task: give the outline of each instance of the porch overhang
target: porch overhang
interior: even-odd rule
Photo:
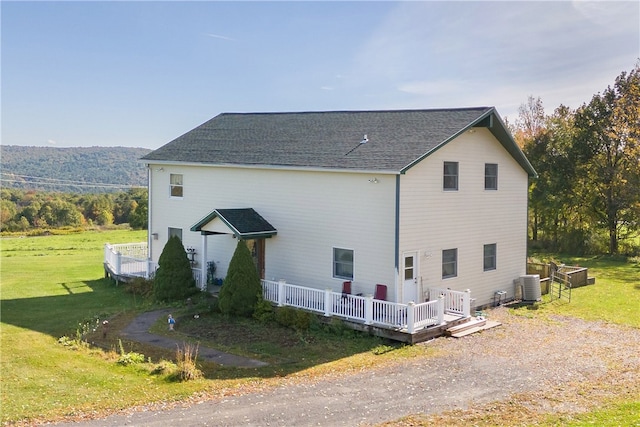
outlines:
[[[261,238],[268,238],[277,234],[277,230],[259,214],[252,208],[242,208],[238,209],[215,209],[191,227],[190,231],[199,232],[204,235],[219,234],[232,234],[237,238],[243,240]]]

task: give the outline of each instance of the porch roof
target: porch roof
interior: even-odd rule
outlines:
[[[199,231],[203,234],[229,234],[222,230],[216,226],[215,222],[220,221],[239,239],[267,238],[276,235],[277,231],[274,227],[252,208],[242,208],[238,209],[215,209],[206,216],[191,227],[190,231]]]

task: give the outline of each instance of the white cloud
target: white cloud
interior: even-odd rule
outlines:
[[[236,39],[222,35],[215,34],[211,33],[205,33],[204,35],[209,37],[223,40],[232,41],[237,41]]]
[[[56,145],[57,143],[56,141],[52,139],[48,139],[47,142],[48,144],[52,145]]]

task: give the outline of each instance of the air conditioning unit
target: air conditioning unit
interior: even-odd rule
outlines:
[[[525,275],[520,277],[520,284],[522,292],[522,301],[541,301],[541,295],[540,276],[537,274],[531,274],[529,275]]]

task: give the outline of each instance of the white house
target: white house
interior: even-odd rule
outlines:
[[[514,296],[514,281],[526,273],[528,179],[537,174],[519,149],[493,107],[470,108],[426,110],[221,114],[141,158],[149,170],[149,256],[156,263],[169,236],[176,233],[186,246],[194,249],[193,261],[205,276],[207,262],[215,261],[217,277],[224,277],[238,238],[248,241],[262,278],[340,292],[344,281],[352,281],[352,294],[373,294],[376,284],[386,284],[388,302],[421,302],[430,299],[429,288],[470,290],[477,307],[492,304],[496,291],[506,291],[508,298]]]

